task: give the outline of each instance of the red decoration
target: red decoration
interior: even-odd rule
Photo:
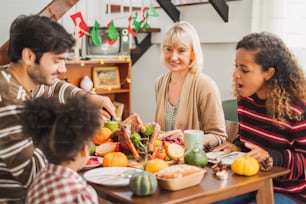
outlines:
[[[134,37],[137,37],[137,33],[135,32],[134,31],[132,27],[132,23],[133,17],[131,14],[128,19],[128,28],[127,28],[129,33]]]
[[[76,12],[78,13],[73,14],[70,16],[73,21],[76,27],[77,25],[80,29],[79,33],[79,37],[81,37],[86,34],[87,31],[88,33],[88,27],[83,17],[81,12]]]

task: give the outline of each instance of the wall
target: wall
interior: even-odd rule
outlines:
[[[199,33],[202,44],[204,59],[204,67],[203,72],[211,76],[216,82],[220,90],[223,100],[233,98],[232,91],[232,75],[236,42],[244,35],[250,32],[251,22],[251,14],[252,2],[247,0],[241,0],[243,1],[228,2],[230,10],[229,22],[225,23],[218,15],[211,5],[209,4],[186,7],[179,7],[181,14],[181,20],[185,20],[191,22],[195,27]],[[160,26],[156,22],[156,26],[161,28],[161,33],[153,35],[153,41],[155,44],[150,48],[149,52],[145,53],[133,67],[133,104],[132,110],[138,113],[147,121],[153,121],[155,109],[154,81],[158,76],[167,71],[161,64],[159,56],[160,52],[160,42],[163,35],[170,27],[174,23],[164,15],[162,21],[158,20]],[[156,27],[153,20],[152,24]],[[162,11],[158,12],[163,15]]]
[[[0,46],[8,40],[9,32],[9,27],[14,18],[21,14],[33,14],[37,13],[48,4],[51,0],[43,0],[35,1],[35,5],[34,7],[33,5],[34,3],[29,3],[29,1],[27,0],[1,0],[0,3],[0,23],[1,27],[0,32]]]
[[[244,35],[250,32],[251,26],[252,1],[247,0],[229,1],[229,22],[225,23],[210,4],[206,4],[193,6],[178,7],[181,13],[181,20],[186,20],[193,24],[199,33],[202,44],[204,57],[204,67],[203,71],[209,75],[216,81],[221,93],[223,99],[233,98],[231,90],[231,75],[233,68],[233,64],[236,42]],[[150,26],[161,28],[161,33],[154,33],[152,39],[153,45],[133,67],[132,102],[132,111],[140,114],[143,120],[150,122],[154,120],[155,105],[154,88],[154,81],[158,76],[167,71],[160,63],[160,42],[165,33],[173,24],[173,22],[162,9],[158,9],[159,17],[152,17],[150,20]],[[105,13],[105,1],[80,0],[80,2],[67,13],[59,22],[66,27],[68,31],[73,32],[73,24],[70,18],[71,14],[81,10],[88,25],[92,25],[94,20],[98,20],[104,26],[110,19],[114,19],[117,26],[127,26],[127,18],[130,14],[120,14],[111,16]],[[39,12],[50,0],[42,0],[35,2],[35,6],[27,0],[1,0],[0,13],[0,24],[2,29],[0,31],[0,43],[3,44],[8,38],[8,31],[10,23],[18,14],[27,14]],[[85,10],[91,10],[86,14]]]

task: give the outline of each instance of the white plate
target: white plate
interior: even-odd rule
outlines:
[[[129,183],[130,177],[127,176],[125,177],[122,176],[122,173],[127,173],[131,176],[134,173],[141,170],[133,168],[127,167],[102,167],[100,168],[96,168],[88,171],[84,174],[84,178],[88,181],[97,184],[114,187],[127,186]]]
[[[231,165],[234,160],[239,157],[245,154],[244,152],[234,152],[226,153],[222,151],[218,152],[210,152],[206,153],[207,158],[208,156],[208,161],[212,163],[217,163],[219,161],[227,165]]]
[[[89,165],[85,165],[82,170],[86,170],[97,167],[102,165],[103,159],[102,157],[94,156],[89,156],[88,160],[92,158],[97,158],[99,162],[98,163]]]

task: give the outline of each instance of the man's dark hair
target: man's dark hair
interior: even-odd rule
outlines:
[[[22,15],[15,19],[11,25],[10,30],[10,35],[8,53],[8,57],[10,61],[14,63],[18,62],[21,58],[21,53],[24,48],[29,48],[36,55],[36,59],[35,63],[39,64],[41,58],[44,53],[48,52],[52,52],[58,54],[71,50],[74,45],[75,41],[72,35],[65,30],[61,25],[54,20],[44,16],[34,15],[28,16]]]

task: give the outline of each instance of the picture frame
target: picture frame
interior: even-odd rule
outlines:
[[[104,66],[100,67],[94,67],[93,70],[93,78],[94,88],[97,89],[105,89],[109,90],[114,89],[119,89],[121,86],[120,82],[119,67],[117,66]]]

